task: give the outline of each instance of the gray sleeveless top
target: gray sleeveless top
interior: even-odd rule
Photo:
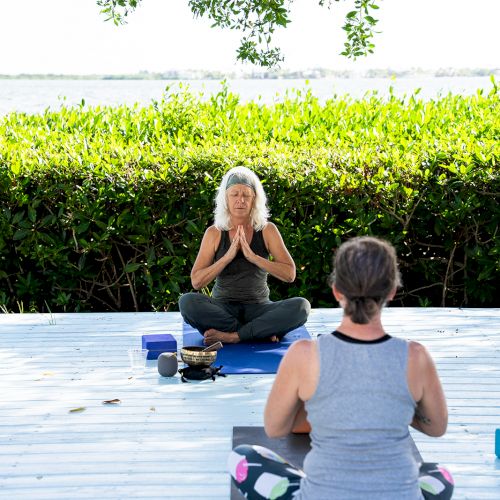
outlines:
[[[408,427],[412,420],[416,406],[407,384],[408,343],[404,340],[387,336],[372,342],[357,341],[338,332],[330,334],[318,337],[320,368],[318,386],[313,396],[305,405],[312,428],[311,437],[312,448],[305,458],[304,469],[307,477],[302,480],[300,490],[294,499],[329,500],[334,499],[351,500],[423,500],[418,484],[418,465],[413,455]]]
[[[240,250],[235,257],[223,270],[216,278],[215,284],[212,291],[212,297],[229,302],[252,303],[266,303],[269,299],[269,289],[267,283],[267,272],[261,269],[248,261]],[[265,258],[269,258],[269,253],[265,245],[262,231],[254,231],[250,246],[254,253]],[[214,261],[219,260],[228,250],[231,244],[228,231],[222,231],[219,245],[215,254]]]

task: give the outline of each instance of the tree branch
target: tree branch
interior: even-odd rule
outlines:
[[[243,34],[237,53],[236,59],[265,67],[276,67],[284,60],[280,48],[272,45],[272,38],[277,28],[286,28],[291,21],[290,17],[292,0],[188,0],[188,4],[195,17],[206,17],[213,22],[212,27],[218,27],[223,29],[240,30]],[[343,28],[346,34],[347,40],[344,44],[344,51],[340,54],[353,59],[373,53],[374,45],[372,41],[378,21],[370,14],[379,8],[375,3],[376,0],[350,0],[353,4],[353,10],[348,13]],[[96,0],[97,4],[101,8],[100,12],[106,16],[106,21],[112,21],[116,25],[125,24],[127,16],[135,10],[142,0]],[[332,0],[318,0],[319,5],[331,8]]]

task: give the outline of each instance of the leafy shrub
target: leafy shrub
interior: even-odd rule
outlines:
[[[77,107],[36,115],[13,113],[0,119],[0,303],[9,310],[19,301],[36,310],[161,310],[175,308],[179,294],[191,289],[189,274],[205,229],[212,221],[213,196],[223,174],[228,168],[242,163],[253,168],[264,182],[274,223],[278,225],[298,267],[297,280],[290,286],[270,278],[273,299],[297,294],[309,298],[314,307],[332,305],[331,293],[326,285],[333,249],[350,236],[371,233],[388,239],[399,249],[404,285],[395,302],[404,305],[499,306],[497,287],[499,275],[498,209],[500,112],[498,87],[494,81],[492,91],[468,97],[449,95],[425,102],[416,95],[385,100],[372,93],[361,100],[335,97],[323,104],[308,91],[298,91],[276,104],[243,103],[223,85],[219,94],[205,101],[184,91],[144,107]]]

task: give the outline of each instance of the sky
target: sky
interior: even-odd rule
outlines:
[[[127,26],[117,26],[105,20],[94,0],[0,0],[0,74],[39,73],[82,74],[112,74],[194,69],[237,71],[257,69],[251,65],[236,62],[236,52],[241,32],[211,28],[208,19],[194,19],[186,0],[143,0],[137,10],[129,16]],[[431,70],[439,68],[500,68],[500,43],[498,35],[498,21],[500,17],[500,0],[378,0],[379,33],[375,39],[375,54],[352,62],[339,55],[343,48],[344,32],[341,28],[345,15],[354,0],[334,2],[330,10],[319,6],[316,0],[295,0],[292,4],[291,23],[288,28],[276,31],[275,39],[282,49],[285,59],[282,69],[304,69],[318,67],[340,70],[361,71],[372,68],[408,69],[417,67]]]

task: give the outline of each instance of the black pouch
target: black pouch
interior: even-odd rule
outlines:
[[[182,382],[187,382],[187,379],[192,380],[202,380],[211,379],[215,382],[215,375],[224,377],[227,375],[219,373],[223,366],[217,367],[199,367],[189,366],[178,370],[181,375]]]

